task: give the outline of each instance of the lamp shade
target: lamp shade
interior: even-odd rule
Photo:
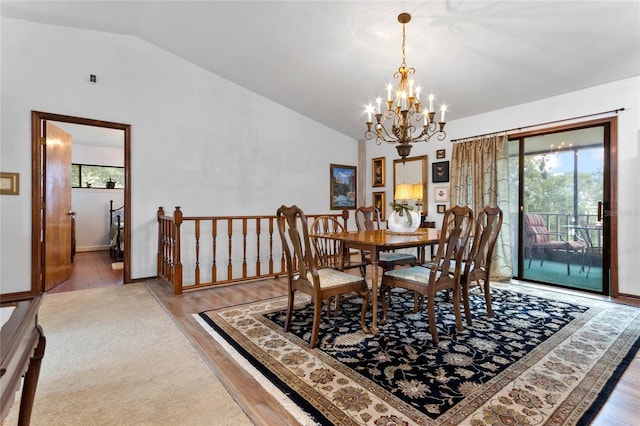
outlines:
[[[411,184],[403,183],[404,184],[400,184],[396,185],[394,199],[397,200],[410,200],[414,198],[413,195],[413,191],[412,186]]]
[[[422,201],[423,197],[423,186],[421,183],[417,183],[412,185],[412,199],[416,199],[417,200]]]

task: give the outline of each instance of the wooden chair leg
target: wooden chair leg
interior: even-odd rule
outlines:
[[[314,301],[314,314],[312,328],[312,332],[310,341],[310,345],[311,349],[315,348],[318,340],[319,331],[321,316],[322,305],[323,301],[318,299],[317,297]]]
[[[463,331],[462,320],[461,322],[460,303],[461,295],[459,289],[453,291],[453,304],[454,314],[456,322],[456,327],[458,331]]]
[[[472,324],[470,309],[469,298],[469,282],[465,282],[467,283],[461,284],[462,292],[462,297],[464,306],[466,321],[468,326],[471,326]]]
[[[416,291],[414,291],[414,303],[413,312],[414,314],[421,310],[423,305],[423,296],[419,293]]]
[[[369,302],[370,297],[368,289],[365,284],[365,287],[360,293],[363,299],[361,314],[360,322],[362,330],[366,333],[369,333],[369,328],[367,327],[365,322],[366,318],[366,313],[368,308]]]
[[[491,301],[490,280],[488,274],[487,275],[483,281],[483,285],[484,295],[488,318],[493,318],[493,314]]]
[[[293,309],[294,303],[294,291],[290,291],[288,299],[287,309],[286,320],[285,318],[284,330],[285,332],[289,331],[291,323]]]
[[[428,316],[430,331],[432,339],[432,344],[438,344],[439,340],[437,332],[436,320],[435,311],[435,304],[434,297],[428,297],[427,303],[428,311]]]
[[[387,305],[387,296],[385,296],[385,293],[389,293],[388,296],[390,299],[391,295],[390,287],[381,287],[379,291],[379,296],[380,302],[382,306],[382,313],[383,311],[382,318],[377,323],[382,325],[386,323],[388,306]],[[374,295],[373,294],[374,300],[376,295]]]

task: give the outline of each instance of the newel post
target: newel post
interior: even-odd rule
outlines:
[[[162,219],[165,214],[164,210],[162,206],[160,206],[157,211],[158,233],[158,237],[157,260],[157,276],[162,277],[163,257],[163,237],[162,226],[163,228]]]
[[[341,216],[343,220],[343,225],[345,230],[347,230],[347,224],[349,216],[349,211],[345,209],[343,210],[342,211]]]
[[[181,252],[180,246],[181,240],[181,227],[183,215],[179,206],[175,206],[174,216],[174,233],[175,243],[173,248],[174,270],[173,278],[174,290],[174,295],[178,295],[182,294],[182,267],[180,254]]]

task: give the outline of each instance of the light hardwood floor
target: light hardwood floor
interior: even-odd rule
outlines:
[[[280,296],[286,294],[286,279],[266,280],[189,292],[179,296],[174,296],[169,286],[157,280],[147,281],[145,285],[160,304],[173,319],[210,367],[221,380],[231,395],[256,425],[293,425],[298,424],[279,404],[273,397],[269,394],[227,354],[194,319],[192,314],[208,310]],[[640,352],[634,359],[596,419],[592,424],[600,426],[637,426],[640,418]],[[65,291],[72,290],[76,284],[81,288],[88,288],[92,286],[83,286],[82,282],[92,282],[97,286],[98,278],[89,276],[84,278],[78,273],[73,285],[69,285]],[[78,272],[92,269],[78,266],[84,259],[75,258]],[[96,267],[106,268],[103,262],[93,262]],[[108,275],[108,271],[102,271],[103,276]]]
[[[74,264],[72,263],[71,278],[59,284],[52,289],[48,291],[49,294],[84,289],[116,285],[122,285],[124,270],[114,270],[112,267],[112,260],[108,251],[93,251],[89,252],[79,252],[75,254]]]

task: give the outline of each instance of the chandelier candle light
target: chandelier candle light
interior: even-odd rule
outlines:
[[[366,109],[368,117],[365,139],[370,141],[375,136],[378,146],[383,142],[397,144],[396,148],[403,162],[410,153],[413,142],[427,142],[436,134],[438,140],[443,140],[447,136],[444,131],[447,106],[443,104],[440,108],[441,115],[438,124],[434,120],[436,113],[433,108],[434,94],[429,94],[427,107],[423,106],[420,100],[421,87],[415,85],[414,80],[407,78],[415,73],[415,69],[407,66],[405,55],[405,26],[411,19],[411,15],[407,13],[402,13],[398,16],[398,20],[402,25],[402,62],[398,70],[394,75],[394,79],[401,78],[394,95],[392,91],[392,84],[387,85],[386,111],[382,112],[382,100],[379,96],[376,100],[377,108],[370,103]],[[375,126],[372,120],[373,115],[376,120]]]

